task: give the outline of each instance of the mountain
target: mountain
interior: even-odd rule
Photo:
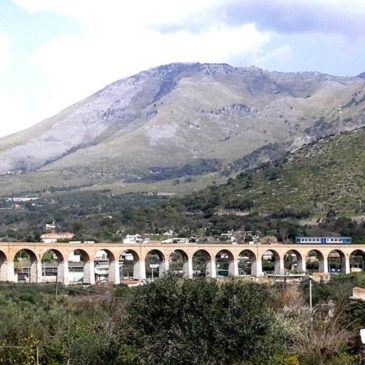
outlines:
[[[116,82],[48,119],[22,132],[0,139],[0,182],[4,188],[2,193],[7,194],[11,191],[34,191],[51,187],[65,189],[137,182],[152,182],[184,176],[202,175],[216,171],[228,175],[242,168],[252,167],[264,161],[277,158],[306,144],[326,136],[352,130],[365,125],[365,79],[358,77],[337,77],[314,72],[298,73],[269,72],[255,67],[237,68],[224,64],[197,64],[172,64],[155,68]]]

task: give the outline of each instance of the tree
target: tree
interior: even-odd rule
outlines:
[[[136,291],[128,309],[127,330],[127,343],[135,349],[136,364],[261,364],[266,363],[275,364],[273,356],[277,349],[281,348],[282,338],[272,311],[270,310],[271,298],[267,289],[261,285],[233,280],[221,285],[215,281],[199,280],[182,280],[174,276],[169,275],[152,284],[140,288]]]

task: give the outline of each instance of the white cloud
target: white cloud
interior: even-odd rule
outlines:
[[[0,73],[4,72],[11,62],[11,51],[10,53],[11,40],[9,35],[5,33],[0,33]]]
[[[0,90],[0,103],[1,107],[0,122],[0,136],[6,135],[18,131],[27,126],[27,116],[23,110],[21,101],[15,97],[11,95],[4,90]]]
[[[269,69],[275,68],[296,70],[299,64],[304,68],[318,68],[317,53],[312,54],[313,63],[308,66],[306,57],[298,60],[298,50],[305,49],[307,42],[293,42],[290,37],[292,33],[299,37],[317,32],[340,32],[350,27],[355,29],[347,34],[354,34],[363,27],[364,0],[353,0],[350,7],[347,0],[273,0],[269,2],[257,0],[38,0],[12,0],[18,5],[33,14],[45,12],[50,16],[58,14],[76,19],[80,25],[80,32],[64,34],[42,45],[29,57],[32,65],[43,74],[48,85],[48,93],[38,102],[41,112],[28,118],[33,121],[42,113],[44,117],[52,114],[116,80],[148,68],[172,62],[225,62],[238,66],[256,64]],[[2,41],[0,33],[0,72],[10,63],[9,40]],[[313,37],[313,49],[321,49],[318,45]],[[349,19],[355,19],[350,25]],[[332,47],[338,52],[338,47]]]
[[[1,107],[0,128],[0,136],[13,132],[14,124],[19,122],[23,117],[20,105],[16,99],[16,98],[9,96],[9,94],[3,90],[0,89],[0,103]],[[0,33],[0,86],[3,85],[3,78],[5,75],[8,68],[11,63],[11,54],[10,50],[11,44],[11,39],[9,35],[5,33]]]
[[[34,100],[32,110],[25,108],[27,113],[27,122],[21,107],[22,96],[17,99],[8,97],[5,102],[9,106],[1,112],[2,117],[13,124],[12,128],[3,128],[0,135],[6,130],[11,132],[35,121],[40,117],[47,117],[116,80],[133,74],[148,68],[174,62],[236,62],[236,65],[251,64],[271,37],[271,32],[259,32],[253,24],[241,24],[230,26],[220,21],[222,6],[234,0],[132,0],[14,0],[12,1],[33,15],[44,11],[51,17],[53,13],[74,18],[81,24],[79,33],[64,34],[34,49],[27,60],[35,68],[33,72],[43,75],[41,82],[47,82],[47,94],[40,100]],[[0,91],[0,101],[3,105],[5,94]],[[9,60],[9,57],[0,57],[0,70],[3,60]],[[0,37],[0,56],[6,53],[2,50]]]
[[[273,50],[256,59],[256,64],[264,68],[270,68],[270,65],[274,63],[275,64],[287,64],[292,59],[293,55],[291,47],[288,45],[284,45]]]
[[[156,0],[152,1],[148,0],[44,0],[12,0],[17,4],[30,12],[35,13],[43,11],[48,12],[52,12],[80,19],[83,25],[87,26],[96,27],[100,31],[104,26],[109,27],[116,23],[123,24],[127,27],[134,26],[146,26],[168,24],[178,25],[185,20],[193,18],[198,18],[200,22],[205,17],[220,6],[233,0]]]
[[[98,90],[107,84],[145,69],[163,64],[174,62],[229,62],[240,59],[240,64],[251,64],[253,59],[261,52],[261,48],[270,40],[271,36],[270,32],[260,32],[251,24],[232,27],[222,24],[207,27],[199,32],[190,32],[186,30],[180,30],[173,32],[161,32],[149,26],[134,24],[130,21],[126,22],[114,22],[109,18],[102,24],[101,16],[93,25],[90,21],[81,34],[73,36],[63,36],[49,42],[38,49],[32,60],[33,64],[45,73],[51,87],[52,100],[47,103],[54,112]]]

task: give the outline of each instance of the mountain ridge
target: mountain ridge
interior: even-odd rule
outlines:
[[[156,171],[180,171],[185,166],[208,165],[213,161],[217,161],[217,170],[222,170],[246,156],[252,156],[250,166],[257,164],[327,135],[355,129],[365,125],[365,80],[358,77],[338,77],[315,72],[295,73],[269,72],[256,67],[238,68],[223,64],[176,63],[157,67],[115,82],[27,130],[0,140],[0,180],[29,176],[32,182],[29,186],[32,190],[46,186],[83,186],[108,182],[148,181],[156,177]],[[61,175],[63,181],[57,182]]]

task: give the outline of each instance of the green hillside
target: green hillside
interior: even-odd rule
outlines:
[[[259,169],[239,174],[236,179],[230,179],[226,184],[215,187],[195,195],[195,199],[200,201],[215,200],[217,207],[225,209],[258,210],[263,213],[270,213],[286,209],[300,211],[309,211],[310,215],[331,210],[342,212],[360,213],[364,211],[365,199],[364,193],[365,175],[365,129],[324,139],[317,143],[305,147],[293,153],[289,154],[282,160],[273,164],[262,165]]]

